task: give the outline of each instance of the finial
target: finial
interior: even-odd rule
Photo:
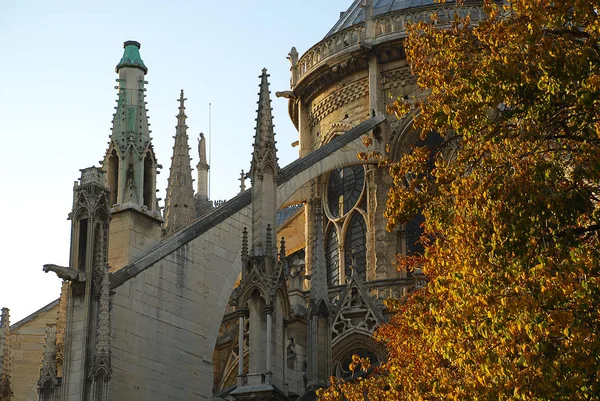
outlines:
[[[286,256],[285,240],[283,236],[282,235],[280,243],[280,247],[279,256],[280,260],[284,260]]]
[[[246,189],[245,182],[246,176],[243,169],[242,168],[240,175],[239,182],[240,180],[240,193],[244,192]]]
[[[178,100],[180,103],[180,111],[184,109],[185,109],[184,104],[184,103],[187,99],[188,98],[184,98],[184,90],[182,89],[181,88],[180,97]]]

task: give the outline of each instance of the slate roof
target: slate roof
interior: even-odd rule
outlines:
[[[374,16],[376,18],[387,13],[415,8],[419,7],[428,6],[436,4],[435,0],[373,0]],[[359,24],[364,22],[365,18],[364,10],[361,6],[362,0],[355,0],[345,13],[341,15],[339,20],[325,36],[326,38],[334,34],[351,26]],[[454,0],[447,0],[446,3],[454,3]]]

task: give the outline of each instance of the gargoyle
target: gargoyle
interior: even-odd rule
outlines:
[[[60,278],[66,281],[69,281],[77,283],[81,283],[86,282],[86,276],[84,272],[68,267],[59,266],[54,264],[43,264],[43,271],[47,273],[50,271],[54,272]]]
[[[296,99],[296,97],[293,93],[293,92],[288,90],[286,91],[277,91],[276,94],[275,94],[277,98],[281,98],[282,97],[288,99]]]

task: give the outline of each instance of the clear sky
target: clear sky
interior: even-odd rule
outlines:
[[[263,66],[269,70],[280,163],[283,167],[297,157],[297,148],[290,147],[298,135],[287,114],[287,100],[274,98],[275,91],[289,89],[289,63],[285,58],[293,45],[301,55],[325,35],[353,0],[271,0],[187,1],[129,0],[125,1],[39,0],[0,1],[0,205],[4,218],[0,235],[0,307],[10,307],[12,324],[59,297],[60,281],[55,275],[42,273],[43,263],[69,264],[70,224],[66,216],[71,209],[73,181],[79,178],[79,169],[98,164],[106,150],[117,93],[115,67],[122,55],[124,40],[138,40],[141,44],[141,55],[148,69],[147,98],[154,148],[163,170],[158,179],[159,196],[164,199],[175,131],[179,91],[185,91],[193,170],[197,164],[196,139],[200,132],[208,133],[208,104],[212,103],[211,199],[231,199],[239,190],[239,172],[249,168],[252,140],[254,134],[259,75]]]

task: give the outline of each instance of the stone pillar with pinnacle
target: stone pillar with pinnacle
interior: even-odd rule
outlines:
[[[109,296],[107,242],[111,209],[109,205],[110,191],[105,186],[104,172],[95,166],[81,170],[81,177],[74,187],[73,207],[69,217],[72,223],[70,264],[66,267],[49,264],[44,265],[44,272],[53,272],[68,283],[66,290],[66,314],[61,392],[63,401],[91,399],[105,401],[108,393],[94,385],[99,374],[107,384],[111,376],[108,343],[110,332],[108,324]],[[52,378],[56,376],[57,364],[53,363],[44,371],[39,383],[41,393]],[[46,348],[56,356],[56,326],[48,332]],[[103,358],[97,358],[102,353]]]
[[[102,162],[105,184],[110,190],[109,206],[111,207],[112,219],[110,238],[109,260],[112,269],[117,270],[133,262],[159,242],[162,238],[162,219],[156,194],[156,177],[160,166],[157,162],[150,135],[151,131],[147,113],[145,78],[148,70],[140,55],[140,43],[128,40],[124,45],[123,55],[116,67],[118,97],[112,124],[109,145]]]
[[[179,112],[177,116],[177,120],[176,133],[174,137],[173,155],[171,161],[170,174],[168,180],[168,184],[165,207],[165,218],[164,231],[167,236],[171,235],[194,221],[196,217],[194,193],[190,162],[189,144],[188,140],[185,110],[185,101],[183,88],[180,93],[179,102]]]
[[[314,238],[312,242],[313,255],[310,297],[307,324],[308,362],[307,382],[309,390],[327,386],[329,377],[331,373],[331,320],[330,305],[328,296],[323,227],[323,218],[320,198],[315,198],[314,202],[315,206],[314,223],[313,229],[314,233]]]
[[[208,200],[208,174],[209,168],[206,151],[206,140],[204,134],[200,132],[198,139],[198,151],[199,161],[197,165],[198,179],[196,197],[203,200]]]
[[[206,139],[203,133],[200,133],[198,140],[198,151],[199,161],[197,165],[197,173],[198,177],[197,186],[197,190],[195,195],[196,209],[196,217],[199,217],[207,213],[213,209],[213,203],[209,200],[208,185],[208,178],[210,166],[209,167],[206,150]]]
[[[12,398],[11,366],[10,327],[9,308],[2,308],[0,318],[0,401],[8,401]]]
[[[286,367],[284,351],[285,334],[284,323],[288,312],[285,306],[289,304],[285,282],[285,244],[282,240],[279,256],[273,237],[276,233],[277,191],[277,180],[279,169],[276,152],[268,78],[267,71],[263,68],[261,79],[252,159],[250,173],[252,184],[252,211],[251,246],[248,250],[248,233],[245,228],[242,237],[242,279],[235,295],[235,302],[239,310],[247,310],[249,323],[249,369],[246,375],[240,375],[238,379],[238,388],[230,394],[237,400],[287,400],[286,392],[285,371]],[[240,361],[240,374],[243,368]],[[240,330],[240,342],[243,335]]]

